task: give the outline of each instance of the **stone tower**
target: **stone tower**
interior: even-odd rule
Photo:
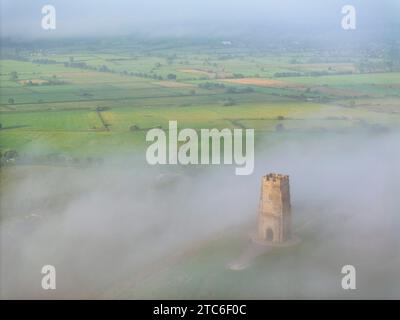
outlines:
[[[290,200],[289,177],[288,175],[284,175],[272,173],[262,177],[261,193],[260,200],[258,218],[258,229],[257,238],[262,241],[277,243],[282,243],[291,239],[291,207]]]

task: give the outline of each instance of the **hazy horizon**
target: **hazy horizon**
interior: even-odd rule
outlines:
[[[180,0],[160,1],[162,0],[137,1],[117,0],[112,2],[102,0],[98,1],[88,0],[77,2],[63,0],[43,1],[1,0],[1,36],[27,39],[99,36],[116,36],[137,34],[149,36],[201,36],[222,37],[239,36],[264,37],[285,35],[330,34],[343,31],[339,25],[342,18],[341,7],[347,4],[354,5],[357,11],[357,35],[373,34],[377,36],[389,36],[399,23],[396,17],[400,12],[400,2],[393,0],[386,0],[378,2],[369,0],[365,1],[355,0],[351,1],[335,0],[320,1],[310,0],[297,1],[291,0],[278,1],[274,0],[227,1],[223,0],[186,1]],[[41,8],[47,4],[52,4],[56,7],[57,23],[56,30],[48,31],[41,29]]]

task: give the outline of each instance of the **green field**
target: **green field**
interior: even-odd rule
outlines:
[[[117,298],[352,298],[336,287],[338,266],[347,263],[348,259],[374,264],[371,257],[353,247],[343,253],[343,243],[353,245],[353,230],[348,229],[345,238],[332,243],[323,240],[335,238],[327,226],[343,222],[339,214],[350,215],[354,212],[339,212],[337,218],[322,215],[330,210],[329,204],[322,206],[320,218],[313,220],[316,213],[312,201],[297,210],[295,225],[303,242],[297,247],[274,251],[260,258],[247,269],[237,273],[226,268],[226,264],[240,254],[247,241],[258,199],[259,177],[250,177],[254,208],[248,202],[249,191],[238,181],[231,185],[205,168],[163,168],[147,178],[149,166],[144,167],[147,130],[160,127],[168,130],[168,121],[177,120],[179,128],[256,129],[256,155],[279,148],[290,150],[294,143],[319,145],[324,156],[339,145],[346,151],[356,149],[358,144],[344,143],[372,140],[380,134],[397,133],[400,127],[400,70],[387,68],[387,57],[377,55],[372,57],[363,51],[341,55],[332,49],[305,49],[299,51],[282,45],[256,48],[235,42],[231,46],[222,45],[220,41],[121,41],[116,43],[80,43],[49,44],[45,50],[34,47],[3,47],[0,62],[1,223],[10,229],[11,244],[14,241],[12,231],[28,235],[23,245],[33,250],[49,237],[62,238],[68,245],[55,241],[43,255],[67,251],[56,261],[68,264],[70,257],[82,259],[82,278],[73,276],[73,284],[82,282],[94,291],[79,291],[83,297],[117,297]],[[255,210],[248,213],[247,224],[214,232],[217,235],[199,243],[185,243],[184,250],[157,252],[153,261],[119,264],[114,234],[108,234],[107,226],[121,220],[123,225],[133,228],[146,220],[142,215],[149,208],[166,213],[167,241],[169,233],[182,231],[186,223],[197,225],[182,211],[183,222],[175,211],[181,210],[180,204],[187,205],[188,211],[209,201],[200,199],[201,189],[192,195],[186,190],[198,187],[195,182],[210,190],[210,204],[228,204],[231,200],[236,204],[228,209],[233,212],[242,202]],[[88,250],[83,244],[96,251],[92,254],[101,260],[103,247],[97,248],[93,243],[109,240],[103,249],[113,253],[118,265],[110,267],[111,273],[121,267],[120,278],[101,282],[101,288],[93,287]],[[319,163],[323,169],[313,171],[319,154],[312,154],[309,159],[306,148],[284,156],[274,166],[296,164],[298,154],[311,166],[298,162],[307,191],[308,176],[329,191],[330,180],[324,180],[324,170],[331,170]],[[140,231],[125,230],[121,247],[126,248],[128,257],[143,251],[151,257],[153,247],[141,247]],[[384,292],[387,279],[379,283],[379,274],[370,266],[364,276],[370,280],[369,288]],[[31,221],[41,216],[38,225],[49,223],[60,216],[62,221],[48,234],[33,222],[33,236],[39,235],[31,245]],[[308,286],[314,276],[326,279],[329,290]],[[385,251],[381,255],[394,263],[385,268],[388,273],[395,274],[398,260]],[[339,176],[350,169],[341,163],[346,157],[331,158],[340,164],[331,171]],[[140,222],[119,216],[125,209],[124,200]],[[117,165],[91,166],[103,163],[102,160],[122,159]],[[364,153],[351,164],[355,170],[362,166]],[[259,171],[273,166],[260,156]],[[164,236],[162,228],[149,226],[150,231]],[[61,299],[75,290],[59,290]],[[375,169],[396,171],[379,163]],[[363,187],[366,174],[362,171],[358,178]],[[357,187],[351,185],[346,194],[357,193]],[[294,191],[303,192],[301,183],[294,184]],[[79,225],[102,226],[100,231]],[[238,188],[241,193],[230,195],[231,188]],[[140,159],[140,165],[131,161],[131,155]],[[396,291],[385,293],[387,297],[398,296]],[[157,174],[166,172],[166,182]],[[218,191],[219,182],[226,193]],[[185,178],[194,183],[185,186]],[[372,182],[380,186],[381,179]],[[364,291],[360,297],[370,297]]]
[[[180,127],[205,128],[255,128],[257,136],[273,133],[280,122],[286,130],[296,134],[300,132],[320,130],[338,131],[356,129],[369,124],[373,126],[379,125],[386,128],[399,127],[400,117],[397,106],[400,100],[400,72],[359,73],[357,59],[362,60],[362,56],[353,58],[353,62],[326,62],[311,63],[315,53],[311,51],[296,55],[290,52],[285,56],[277,57],[266,50],[254,52],[233,47],[215,46],[213,50],[204,45],[193,45],[181,46],[172,50],[154,44],[146,46],[137,44],[114,49],[88,53],[78,46],[74,47],[68,55],[60,47],[46,52],[29,51],[19,54],[20,61],[9,59],[0,59],[0,97],[1,149],[29,150],[40,145],[47,152],[78,156],[107,155],[125,149],[143,148],[146,130],[159,126],[166,128],[169,120],[177,120]],[[240,84],[241,78],[272,81],[271,84]],[[329,75],[305,76],[300,73],[328,72]],[[96,111],[98,107],[102,109],[101,113],[106,123],[106,129]],[[278,76],[286,72],[297,72],[299,76]],[[224,81],[234,77],[238,82],[234,84]],[[214,84],[224,84],[220,88]],[[134,126],[139,130],[130,130]],[[280,81],[278,86],[273,81]]]

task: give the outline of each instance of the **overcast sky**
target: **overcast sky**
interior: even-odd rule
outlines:
[[[307,31],[314,32],[325,31],[332,32],[340,29],[341,9],[344,4],[353,4],[357,10],[357,27],[361,30],[381,30],[390,28],[400,20],[400,0],[248,0],[86,0],[75,1],[67,0],[1,0],[1,36],[47,37],[52,36],[120,35],[141,33],[155,35],[222,35],[254,33],[290,32]],[[54,32],[41,30],[41,7],[46,4],[55,5],[57,16],[57,28]]]

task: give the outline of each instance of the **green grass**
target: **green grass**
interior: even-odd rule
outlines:
[[[378,85],[383,85],[400,84],[400,73],[370,73],[368,74],[361,74],[339,75],[322,76],[314,77],[291,77],[283,78],[281,79],[300,84],[316,86],[317,85],[327,85],[340,86],[347,87],[348,85],[352,86],[361,85],[373,84]]]
[[[114,291],[118,298],[155,299],[253,299],[277,299],[300,297],[307,298],[315,295],[317,291],[309,286],[316,263],[319,268],[317,278],[324,274],[326,278],[325,289],[322,294],[326,297],[332,297],[341,295],[340,289],[335,285],[337,281],[335,277],[337,271],[329,258],[323,255],[315,256],[310,260],[316,247],[317,242],[308,233],[301,233],[302,241],[298,246],[281,249],[274,249],[266,255],[257,257],[251,266],[244,270],[238,271],[229,270],[226,265],[240,256],[248,242],[247,229],[226,232],[219,238],[210,241],[199,248],[189,252],[171,264],[161,262],[162,267],[138,281],[127,281],[119,292]],[[329,252],[329,243],[324,248]],[[308,288],[308,292],[304,292],[304,288]]]
[[[288,52],[284,55],[248,51],[237,48],[217,47],[213,50],[203,47],[182,47],[177,49],[166,43],[154,43],[154,53],[150,55],[144,47],[135,52],[136,45],[109,50],[66,53],[59,49],[44,56],[37,53],[27,57],[32,60],[45,58],[56,61],[60,64],[39,64],[28,61],[0,60],[0,122],[3,128],[0,132],[0,147],[22,150],[42,145],[49,149],[77,155],[98,154],[109,154],[126,147],[130,150],[136,146],[143,147],[145,132],[148,128],[159,126],[167,128],[169,120],[178,120],[179,127],[206,128],[255,128],[257,135],[275,131],[277,124],[282,123],[292,134],[315,130],[352,130],[359,127],[359,120],[395,128],[399,126],[400,120],[396,107],[400,102],[399,93],[400,73],[384,73],[278,78],[282,81],[299,84],[300,88],[253,87],[254,92],[238,94],[226,93],[225,89],[202,89],[197,86],[205,82],[222,82],[217,79],[208,79],[203,74],[185,73],[181,69],[197,69],[229,74],[241,74],[247,77],[256,76],[270,78],[277,72],[290,71],[317,71],[332,70],[343,71],[355,68],[355,63],[308,63],[314,54],[303,51],[302,55]],[[122,71],[159,75],[176,74],[178,79],[174,87],[163,87],[155,79],[121,74]],[[72,55],[75,62],[84,62],[93,68],[105,65],[115,73],[64,67]],[[323,86],[328,89],[352,90],[363,95],[355,98],[343,97],[341,92],[306,92],[305,88],[312,89],[317,86]],[[53,77],[65,83],[60,85],[45,85],[31,86],[23,85],[19,80],[52,79]],[[106,132],[95,111],[97,107],[107,108],[101,114],[109,126],[110,131]],[[142,130],[130,133],[129,128],[135,124]],[[14,70],[18,75],[18,80],[10,80],[10,74]],[[317,103],[321,98],[328,99],[325,103]],[[193,87],[179,87],[180,82]],[[176,57],[172,60],[166,59],[173,53]],[[225,83],[226,86],[242,87]],[[230,101],[232,105],[226,106],[226,101]],[[284,116],[283,122],[277,119]],[[296,63],[290,61],[295,57]]]

